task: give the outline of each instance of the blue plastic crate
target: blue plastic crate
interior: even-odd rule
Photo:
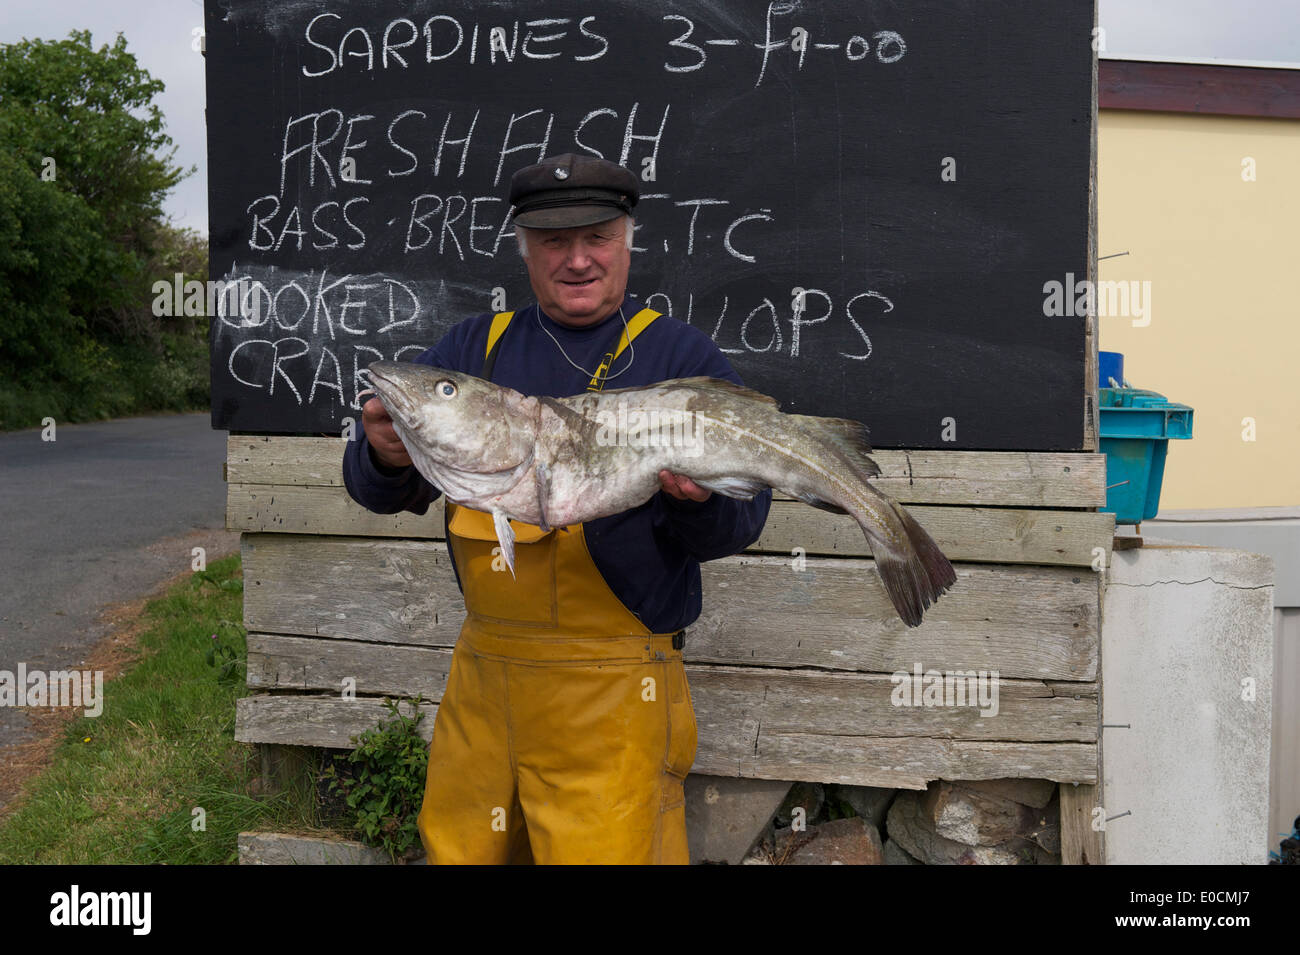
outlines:
[[[1100,450],[1107,455],[1107,504],[1103,511],[1115,513],[1117,523],[1135,524],[1155,516],[1158,508],[1169,439],[1187,439],[1192,437],[1193,408],[1169,401],[1164,396],[1154,392],[1130,388],[1099,388]]]

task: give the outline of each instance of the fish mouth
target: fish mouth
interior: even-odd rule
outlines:
[[[397,411],[404,426],[417,431],[422,423],[415,413],[415,405],[402,391],[398,384],[377,371],[370,369],[369,373],[373,388],[379,395],[386,409],[391,413]]]

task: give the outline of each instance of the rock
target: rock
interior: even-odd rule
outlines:
[[[913,857],[900,847],[896,841],[890,839],[883,842],[883,857],[886,865],[923,865],[921,861]]]
[[[804,811],[804,823],[810,828],[825,803],[824,789],[821,783],[803,782],[794,782],[788,794],[776,812],[776,821],[778,826],[783,827],[791,826],[795,808],[800,806]]]
[[[1045,808],[1058,789],[1058,784],[1053,780],[1004,778],[993,780],[951,780],[952,784],[967,789],[1006,799],[1039,809]]]
[[[392,863],[386,851],[366,846],[359,842],[331,836],[317,837],[266,832],[246,832],[238,834],[239,865],[387,865]]]
[[[875,827],[860,817],[850,817],[809,827],[805,833],[788,829],[778,831],[776,855],[778,860],[785,858],[784,865],[884,865],[885,860],[879,835]],[[794,847],[788,856],[785,855],[793,843]]]
[[[778,807],[791,788],[791,782],[733,777],[723,777],[691,773],[684,783],[686,821],[691,863],[696,864],[706,862],[742,863],[758,838],[768,827]]]
[[[838,798],[851,806],[855,813],[878,829],[884,822],[886,812],[896,793],[895,789],[889,788],[843,785],[833,785],[828,787],[827,798],[832,799]]]
[[[902,790],[893,801],[887,815],[886,825],[890,840],[895,840],[904,851],[926,864],[1001,865],[1039,864],[1044,861],[1041,848],[1023,840],[1016,840],[1010,843],[989,846],[969,845],[945,837],[935,832],[934,823],[925,810],[924,801],[928,794]]]
[[[971,846],[996,846],[1017,838],[1029,839],[1042,812],[1008,799],[973,790],[969,790],[941,780],[931,784],[921,800],[922,809],[934,832],[942,837]]]

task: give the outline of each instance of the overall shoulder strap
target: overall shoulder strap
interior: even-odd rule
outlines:
[[[484,364],[480,377],[490,381],[493,369],[495,365],[502,338],[515,312],[495,313],[490,325],[486,347]]]
[[[640,333],[662,314],[649,308],[643,308],[628,321],[626,329],[622,330],[616,348],[611,352],[607,353],[587,387],[587,391],[602,391],[605,383],[606,376],[617,358]]]

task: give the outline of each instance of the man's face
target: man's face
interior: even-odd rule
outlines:
[[[612,220],[587,226],[564,229],[529,229],[524,233],[528,255],[525,259],[532,288],[540,305],[547,315],[564,325],[581,326],[597,323],[620,305],[625,294],[630,263],[630,254],[625,237],[627,219],[621,216]]]

